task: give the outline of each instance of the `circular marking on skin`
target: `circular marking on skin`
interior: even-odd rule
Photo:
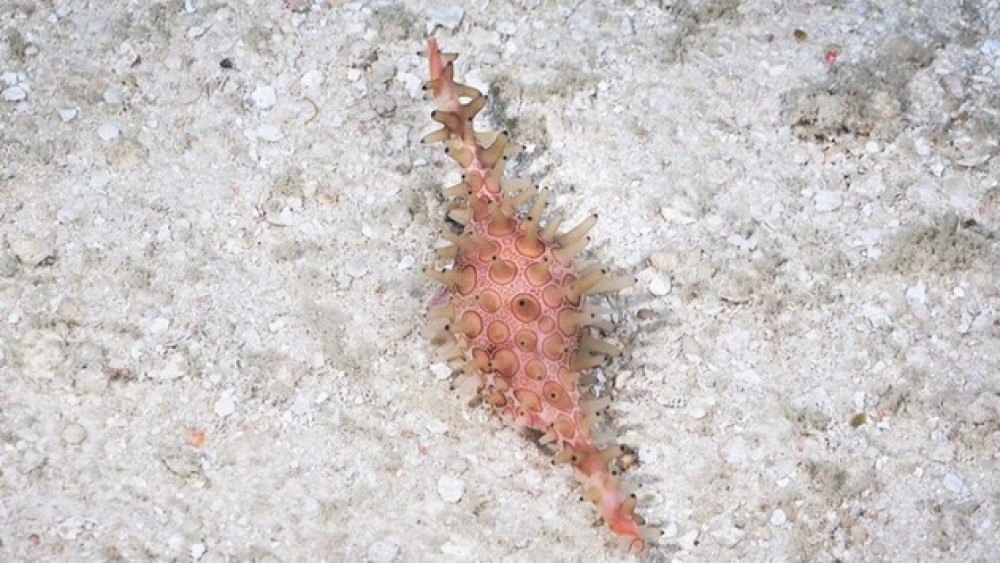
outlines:
[[[525,273],[528,282],[534,286],[539,287],[549,282],[552,278],[550,270],[548,266],[548,261],[546,257],[542,262],[536,262],[526,268]]]
[[[539,331],[545,334],[551,333],[556,327],[556,322],[549,316],[544,316],[539,319],[537,324]]]
[[[543,354],[548,358],[552,360],[558,360],[563,356],[565,347],[563,343],[562,337],[557,334],[552,334],[543,340],[542,348]]]
[[[563,294],[561,288],[553,285],[550,285],[543,290],[542,294],[542,298],[546,305],[551,308],[555,308],[559,306],[562,300]]]
[[[541,313],[541,306],[536,298],[528,294],[519,294],[512,299],[510,307],[512,312],[517,319],[524,323],[530,323],[539,317]]]
[[[485,366],[488,364],[489,358],[488,353],[484,349],[480,348],[474,348],[472,351],[472,360],[475,365],[479,367]]]
[[[525,366],[525,372],[529,378],[540,381],[544,380],[548,377],[548,373],[544,363],[536,359],[531,359]]]
[[[487,227],[487,232],[493,236],[504,236],[508,235],[514,231],[516,223],[512,218],[503,217],[501,220],[491,219]]]
[[[516,238],[515,243],[515,249],[521,254],[530,258],[536,258],[544,253],[545,249],[544,243],[535,235],[521,235]]]
[[[485,289],[477,297],[476,301],[484,310],[490,313],[493,313],[500,309],[502,303],[500,295],[495,290]]]
[[[560,332],[567,336],[571,336],[577,332],[578,324],[576,318],[575,318],[578,313],[575,309],[567,308],[559,312],[558,317],[558,324]]]
[[[489,261],[494,255],[498,254],[500,250],[500,246],[496,243],[491,241],[487,241],[480,250],[479,254],[479,258],[483,261]]]
[[[477,283],[477,277],[476,268],[470,265],[462,268],[457,277],[456,289],[460,295],[468,295],[475,287]]]
[[[490,384],[492,387],[503,392],[505,392],[510,389],[510,379],[502,377],[494,373]]]
[[[509,349],[504,349],[496,353],[493,358],[492,363],[493,368],[504,377],[510,378],[517,372],[520,364],[515,353]]]
[[[529,353],[534,352],[537,348],[537,337],[534,332],[526,330],[520,330],[515,337],[515,343],[520,350]]]
[[[556,433],[565,440],[572,440],[576,433],[576,426],[571,418],[570,418],[561,414],[553,425],[553,428]]]
[[[503,393],[498,390],[494,389],[488,394],[487,401],[495,407],[499,408],[505,406],[507,402],[506,398]]]
[[[488,339],[492,342],[498,344],[505,342],[509,335],[509,330],[506,324],[501,321],[492,321],[488,327],[486,334]]]
[[[565,289],[561,292],[563,297],[566,298],[567,302],[575,306],[579,305],[582,296],[578,293],[572,290],[573,284],[577,279],[574,275],[568,275],[562,280],[562,285]]]
[[[519,389],[514,392],[515,397],[520,405],[522,407],[530,411],[541,411],[541,403],[537,395],[533,392],[527,389]]]
[[[560,410],[566,412],[570,412],[573,408],[573,404],[569,396],[566,392],[563,387],[554,381],[548,381],[543,387],[542,393],[544,398],[547,403]]]
[[[482,333],[483,325],[480,315],[472,311],[466,311],[462,317],[462,322],[470,324],[472,326],[465,333],[468,338],[473,339],[477,337]]]
[[[565,368],[559,368],[557,376],[561,385],[565,388],[571,389],[575,387],[579,379],[579,373],[571,371]]]
[[[512,281],[516,275],[517,269],[513,263],[505,260],[494,254],[489,270],[489,276],[492,281],[498,284],[504,285]]]

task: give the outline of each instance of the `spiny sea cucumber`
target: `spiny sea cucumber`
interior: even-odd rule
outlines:
[[[581,371],[604,364],[619,349],[591,335],[589,329],[612,330],[612,324],[601,316],[609,311],[584,303],[584,296],[623,289],[636,283],[632,277],[610,277],[601,265],[578,266],[578,256],[591,239],[586,235],[598,219],[594,214],[566,233],[558,234],[559,219],[541,220],[548,194],[523,180],[505,177],[509,133],[475,132],[472,120],[486,106],[487,98],[475,88],[453,81],[455,55],[440,52],[435,38],[429,38],[425,55],[429,58],[430,79],[423,88],[438,106],[431,116],[442,127],[424,137],[423,142],[444,142],[446,153],[462,167],[461,182],[444,190],[445,195],[457,200],[447,216],[463,228],[457,234],[445,225],[440,232],[452,244],[438,251],[439,258],[453,261],[450,270],[425,269],[426,274],[445,285],[446,293],[437,297],[428,312],[433,342],[441,346],[441,354],[457,371],[456,387],[471,393],[477,391],[507,420],[542,433],[541,442],[555,449],[554,463],[571,463],[589,498],[613,532],[626,539],[630,552],[643,554],[658,530],[642,529],[642,518],[635,513],[636,495],[625,491],[618,481],[617,459],[623,452],[616,443],[599,445],[593,428],[595,416],[609,405],[608,398],[597,398],[584,389],[590,381]]]

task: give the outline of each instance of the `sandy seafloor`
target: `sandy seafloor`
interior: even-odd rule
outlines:
[[[429,30],[460,57],[456,73],[492,95],[481,127],[505,127],[526,150],[508,163],[511,171],[552,189],[570,224],[599,210],[591,256],[640,279],[638,286],[609,299],[625,356],[600,372],[620,440],[637,451],[641,514],[665,532],[653,561],[995,561],[1000,555],[1000,469],[1000,2],[862,1],[503,2],[435,7],[423,2],[4,0],[0,16],[0,560],[397,561],[617,561],[625,558],[565,467],[553,469],[545,452],[482,407],[458,401],[422,330],[422,315],[437,286],[419,272],[432,257],[445,204],[438,188],[457,180],[457,168],[439,149],[417,143],[432,127],[420,89],[426,68],[416,54]]]

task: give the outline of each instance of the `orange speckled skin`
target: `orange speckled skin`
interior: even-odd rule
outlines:
[[[538,233],[538,218],[521,213],[501,188],[504,160],[490,148],[482,147],[471,121],[486,102],[477,103],[477,92],[453,81],[453,65],[446,61],[432,37],[427,46],[431,78],[426,88],[439,106],[433,117],[444,127],[428,136],[429,140],[446,142],[449,153],[463,167],[464,232],[451,238],[456,241],[451,270],[436,275],[450,287],[450,299],[441,307],[445,337],[466,376],[473,377],[485,400],[508,419],[549,436],[559,451],[555,459],[572,463],[588,494],[613,532],[628,539],[631,552],[643,553],[647,550],[633,508],[608,468],[609,455],[596,445],[591,434],[592,417],[586,413],[578,383],[581,369],[597,364],[589,361],[594,350],[585,350],[581,344],[587,329],[580,321],[581,308],[588,272],[578,270],[566,239]]]

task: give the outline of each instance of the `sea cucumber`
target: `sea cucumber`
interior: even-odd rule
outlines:
[[[438,252],[439,258],[453,262],[449,270],[425,269],[426,274],[445,285],[447,293],[435,300],[428,312],[433,342],[441,347],[440,353],[457,371],[456,387],[478,393],[507,420],[542,433],[541,442],[555,449],[554,463],[570,463],[584,486],[586,497],[594,503],[610,529],[625,540],[631,553],[645,554],[653,531],[642,528],[642,518],[635,513],[636,494],[625,492],[616,475],[621,448],[614,443],[599,445],[593,428],[595,416],[609,405],[607,397],[597,398],[585,390],[588,377],[580,372],[601,365],[620,352],[614,346],[590,334],[590,329],[609,330],[614,327],[603,316],[609,311],[583,303],[585,296],[624,289],[636,283],[632,277],[610,277],[602,265],[579,266],[579,256],[591,239],[586,234],[598,220],[595,214],[565,233],[556,234],[561,221],[553,218],[541,225],[547,194],[525,181],[505,177],[509,133],[475,132],[473,118],[486,106],[487,99],[478,89],[453,81],[455,55],[440,52],[435,38],[429,38],[425,55],[429,58],[430,79],[423,88],[438,106],[430,117],[442,126],[424,137],[423,143],[444,142],[446,153],[462,167],[461,182],[444,190],[445,195],[455,199],[447,216],[462,228],[457,233],[446,225],[439,232],[452,243]]]

